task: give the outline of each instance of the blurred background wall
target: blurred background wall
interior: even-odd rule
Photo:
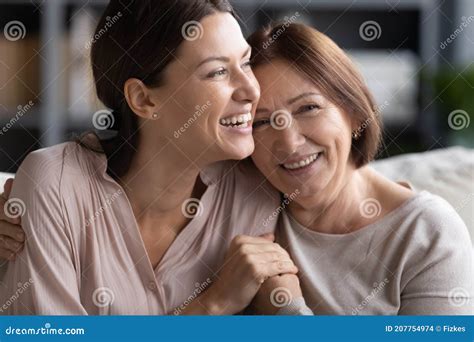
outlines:
[[[358,65],[376,98],[385,126],[383,147],[378,159],[405,153],[430,150],[456,145],[474,147],[474,123],[470,122],[474,114],[474,0],[270,0],[234,0],[233,3],[241,18],[241,25],[245,35],[274,20],[303,22],[314,26],[329,36],[350,54]],[[28,152],[70,139],[72,135],[93,128],[92,119],[94,113],[102,108],[95,96],[88,59],[92,37],[98,18],[108,2],[101,0],[0,0],[0,171],[14,172]]]

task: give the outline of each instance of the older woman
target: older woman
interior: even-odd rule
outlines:
[[[298,275],[307,306],[316,314],[473,314],[472,292],[474,280],[470,238],[465,224],[445,200],[426,191],[416,192],[407,183],[393,183],[366,165],[377,152],[381,128],[380,120],[371,96],[361,77],[345,53],[325,35],[307,26],[294,24],[287,27],[275,26],[254,33],[249,40],[254,50],[252,61],[255,74],[261,86],[261,95],[253,126],[256,147],[251,159],[274,187],[287,196],[278,227],[278,242],[287,249],[300,271]],[[277,312],[275,306],[269,304],[274,288],[280,288],[282,297],[301,295],[296,277],[284,275],[266,282],[257,297],[257,309],[267,313]],[[308,311],[303,302],[292,303],[296,312]]]

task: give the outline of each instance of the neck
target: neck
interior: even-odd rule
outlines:
[[[359,229],[369,223],[369,220],[362,215],[360,211],[360,205],[365,199],[370,198],[373,191],[371,183],[371,172],[369,168],[356,169],[347,169],[347,174],[342,177],[345,181],[340,183],[335,191],[322,190],[316,195],[310,198],[298,198],[290,204],[289,209],[294,218],[309,229],[319,232],[331,234],[344,234]]]
[[[200,167],[191,161],[170,143],[164,140],[160,149],[141,146],[134,157],[130,169],[122,179],[122,185],[132,206],[137,221],[141,227],[156,226],[155,222],[159,222],[178,231],[184,227],[188,221],[183,215],[181,207],[184,201],[192,197],[200,198],[206,188],[199,178]]]

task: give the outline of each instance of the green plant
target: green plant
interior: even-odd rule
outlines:
[[[442,126],[448,133],[452,143],[466,145],[464,146],[474,147],[474,66],[462,71],[450,69],[443,69],[433,75],[432,82],[434,89]]]

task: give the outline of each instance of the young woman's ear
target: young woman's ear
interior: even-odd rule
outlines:
[[[125,82],[124,87],[124,95],[127,102],[132,111],[140,117],[144,119],[154,120],[158,118],[158,113],[156,113],[156,105],[151,97],[152,94],[149,89],[141,80],[134,78],[130,78]]]

